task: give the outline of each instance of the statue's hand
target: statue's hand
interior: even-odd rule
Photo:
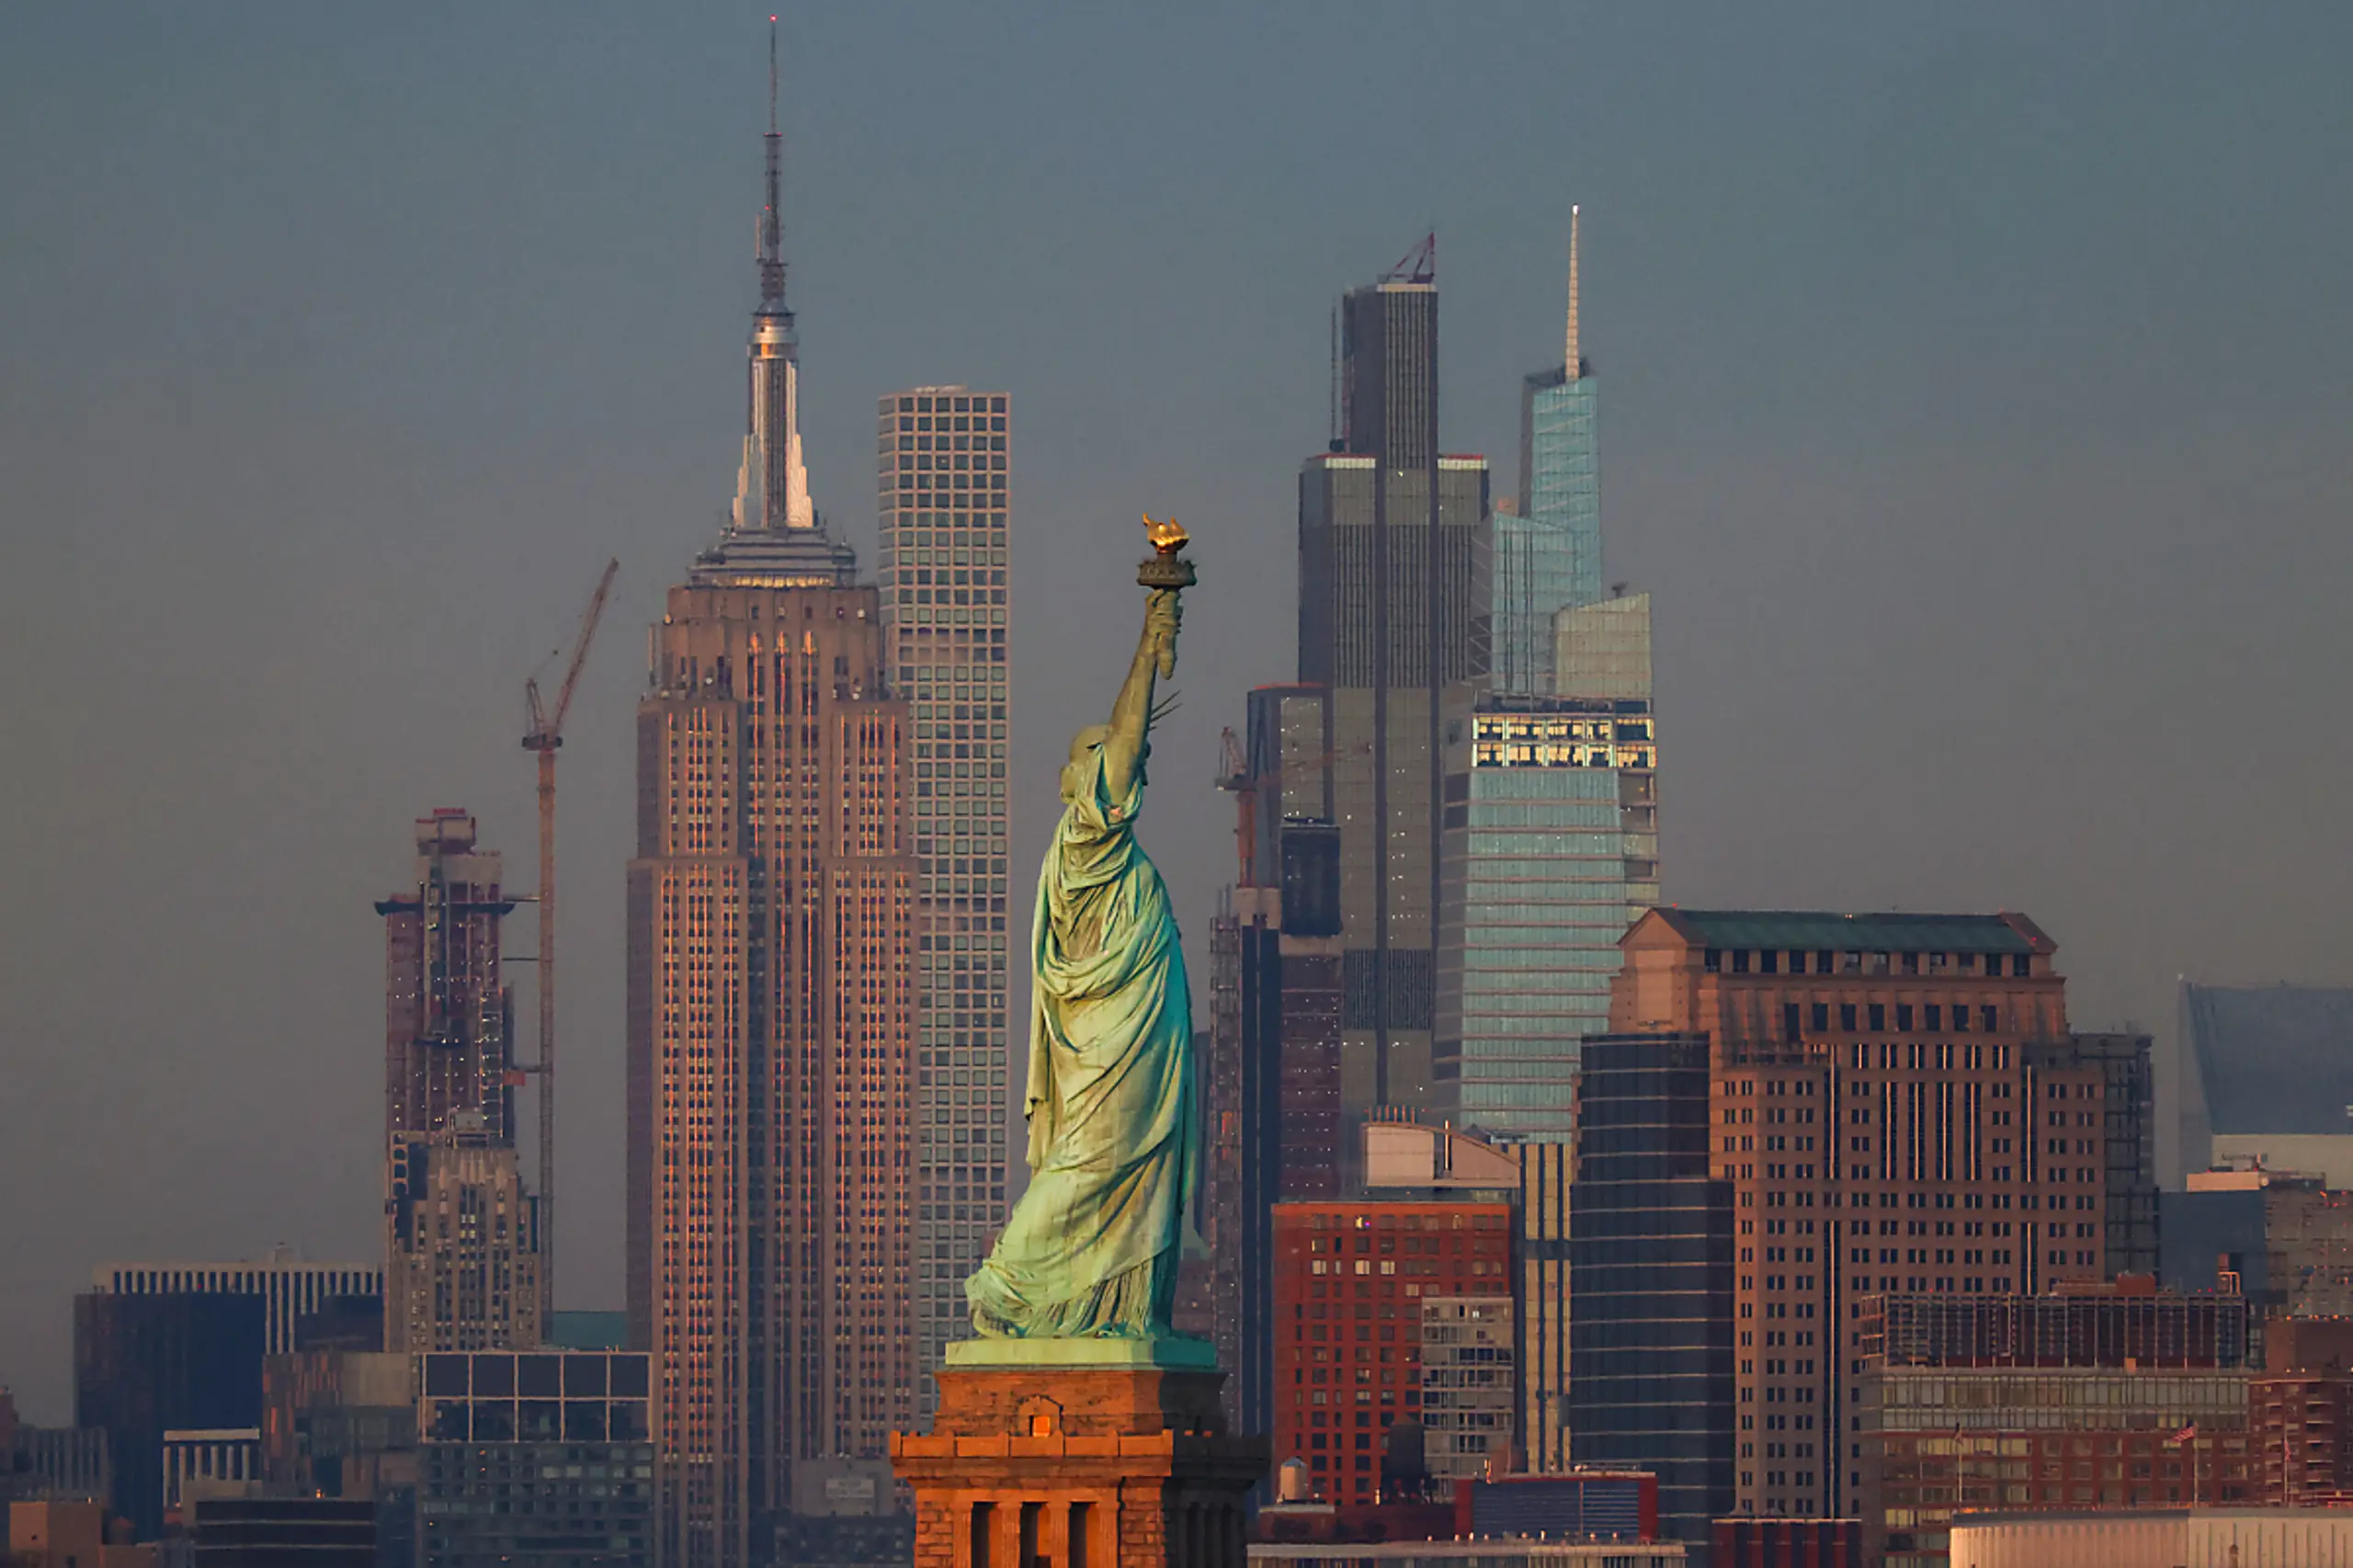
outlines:
[[[1181,625],[1181,596],[1175,590],[1161,589],[1151,592],[1147,602],[1146,636],[1153,648],[1158,675],[1163,680],[1172,677],[1176,667],[1176,647]]]

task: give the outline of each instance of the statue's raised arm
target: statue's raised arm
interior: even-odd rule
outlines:
[[[1176,640],[1182,619],[1178,589],[1153,589],[1147,598],[1143,630],[1128,674],[1115,704],[1103,747],[1105,778],[1114,795],[1125,794],[1131,784],[1146,782],[1144,767],[1156,680],[1168,678],[1175,670]]]
[[[1146,520],[1158,554],[1138,570],[1147,594],[1143,631],[1108,723],[1079,731],[1061,777],[1063,813],[1041,868],[1032,930],[1033,1006],[1026,1108],[1031,1181],[988,1257],[965,1284],[975,1326],[987,1338],[1167,1338],[1178,1255],[1198,1154],[1189,994],[1176,925],[1164,881],[1133,836],[1142,798],[1156,681],[1174,674],[1181,592],[1193,579],[1181,527]]]

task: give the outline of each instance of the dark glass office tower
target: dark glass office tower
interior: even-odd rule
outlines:
[[[1580,1135],[1576,1175],[1570,1193],[1570,1449],[1575,1464],[1657,1472],[1662,1533],[1706,1551],[1711,1518],[1730,1512],[1733,1498],[1733,1215],[1730,1185],[1710,1178],[1710,1050],[1704,1034],[1594,1036],[1585,1040],[1577,1113]]]
[[[141,1540],[157,1540],[163,1531],[163,1436],[169,1430],[254,1427],[259,1426],[267,1312],[262,1295],[188,1291],[146,1294],[94,1291],[74,1297],[75,1426],[106,1432],[116,1510],[131,1518]]]
[[[1484,458],[1443,456],[1438,442],[1438,297],[1427,248],[1378,283],[1348,293],[1340,310],[1340,425],[1331,450],[1308,460],[1300,477],[1300,680],[1330,692],[1330,779],[1337,827],[1343,1004],[1341,1061],[1343,1122],[1352,1123],[1372,1106],[1429,1104],[1438,924],[1442,747],[1449,725],[1465,718],[1487,663],[1488,469]]]

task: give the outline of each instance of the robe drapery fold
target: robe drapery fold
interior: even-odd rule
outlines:
[[[1143,789],[1141,777],[1114,797],[1099,744],[1091,751],[1086,791],[1067,805],[1041,868],[1032,932],[1034,989],[1026,1107],[1031,1180],[989,1256],[965,1284],[974,1325],[982,1335],[1001,1337],[1146,1336],[1168,1334],[1183,1223],[1195,1179],[1195,1093],[1188,984],[1172,906],[1161,877],[1132,836]]]

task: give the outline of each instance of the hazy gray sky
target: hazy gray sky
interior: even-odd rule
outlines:
[[[1557,359],[1568,203],[1586,208],[1585,342],[1601,377],[1608,570],[1656,594],[1667,892],[1682,903],[2028,910],[2057,937],[2079,1021],[2170,1027],[2175,976],[2348,982],[2346,670],[2353,662],[2353,311],[2347,307],[2353,15],[2343,6],[1294,5],[824,6],[787,15],[788,229],[818,504],[870,551],[873,398],[912,382],[961,381],[1014,394],[1017,858],[1035,862],[1066,733],[1102,710],[1134,621],[1139,509],[1175,510],[1199,540],[1177,716],[1157,747],[1150,842],[1197,933],[1233,862],[1214,744],[1249,685],[1290,676],[1295,470],[1324,436],[1327,304],[1438,229],[1448,445],[1515,467],[1518,378]],[[326,1258],[378,1254],[383,897],[407,874],[409,821],[435,804],[470,805],[528,882],[533,826],[520,684],[569,630],[606,555],[624,567],[564,749],[566,1305],[620,1303],[621,898],[644,626],[731,495],[766,86],[763,10],[620,6],[108,6],[0,9],[0,730],[8,790],[0,842],[0,1372],[40,1420],[68,1415],[69,1297],[101,1259],[250,1256],[282,1239]]]

